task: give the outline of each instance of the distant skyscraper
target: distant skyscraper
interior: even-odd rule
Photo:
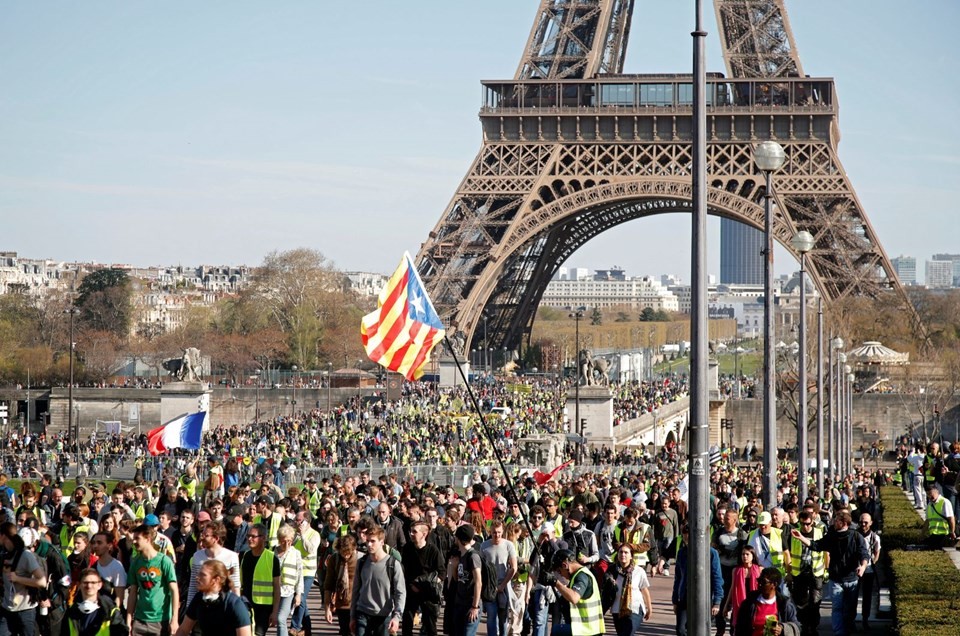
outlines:
[[[764,260],[762,252],[764,245],[764,235],[762,231],[734,220],[722,218],[720,228],[720,283],[739,285],[764,285]]]
[[[916,277],[916,258],[902,255],[892,259],[891,263],[897,273],[898,277],[903,285],[915,285],[917,280]]]
[[[956,287],[960,287],[960,254],[934,254],[931,260],[938,261],[948,261],[952,262],[952,286]]]
[[[948,260],[931,260],[926,262],[925,269],[925,283],[928,288],[935,289],[939,289],[952,287],[953,283],[953,262]]]

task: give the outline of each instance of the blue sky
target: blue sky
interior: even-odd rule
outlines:
[[[162,2],[107,0],[58,4],[8,1],[0,4],[0,210],[3,220],[0,248],[32,257],[138,264],[257,264],[268,251],[306,246],[318,249],[344,269],[390,272],[405,249],[415,253],[442,213],[479,148],[480,80],[512,78],[539,2],[535,0],[333,2],[329,0]],[[960,21],[960,3],[953,0],[787,0],[787,6],[805,73],[836,78],[840,103],[841,159],[889,256],[914,255],[922,278],[923,261],[936,252],[960,252],[960,223],[956,222],[960,163],[955,25]],[[625,224],[591,241],[567,264],[595,268],[620,265],[633,275],[673,273],[689,281],[689,216],[674,215]],[[625,72],[690,72],[693,0],[637,0]],[[709,71],[723,71],[711,2],[706,0]],[[717,220],[711,219],[710,273],[718,273]],[[780,251],[777,270],[794,268]]]

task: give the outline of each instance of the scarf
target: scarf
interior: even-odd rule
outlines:
[[[629,617],[631,614],[632,592],[632,578],[634,567],[632,564],[623,571],[623,584],[621,592],[619,615],[621,617]]]

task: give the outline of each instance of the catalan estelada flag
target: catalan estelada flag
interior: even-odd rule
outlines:
[[[434,347],[444,336],[445,330],[427,294],[409,253],[405,253],[400,265],[379,295],[377,310],[363,317],[361,325],[362,342],[369,358],[387,368],[401,373],[410,381],[420,377]]]

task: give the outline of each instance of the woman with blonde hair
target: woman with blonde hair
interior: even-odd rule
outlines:
[[[292,548],[295,538],[296,532],[292,526],[284,524],[279,527],[277,534],[278,545],[276,555],[280,563],[281,568],[280,601],[277,618],[278,628],[278,636],[288,636],[287,619],[291,616],[293,608],[299,606],[303,590],[303,568],[301,552]],[[301,630],[297,630],[292,636],[302,636]]]

